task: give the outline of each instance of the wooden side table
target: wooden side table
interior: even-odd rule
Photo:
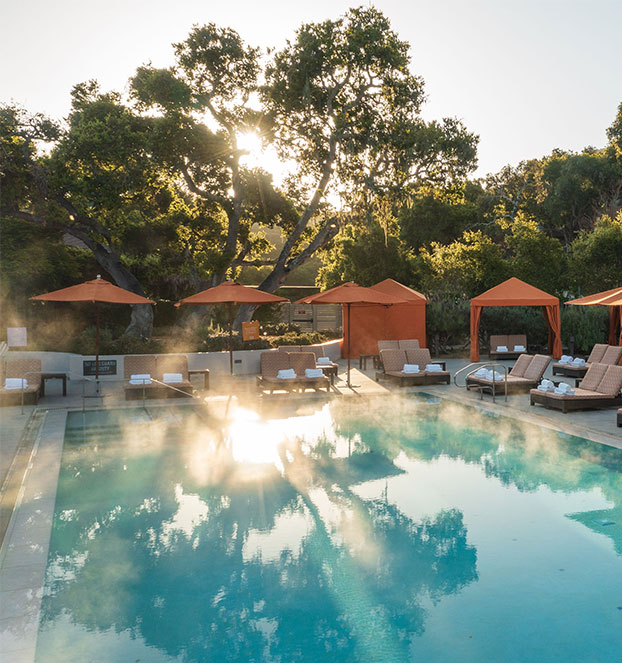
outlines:
[[[361,354],[359,357],[359,370],[367,370],[367,363],[369,359],[372,359],[374,368],[378,368],[379,364],[379,355],[374,353],[375,354]]]
[[[188,376],[197,375],[203,375],[203,390],[209,390],[209,377],[210,373],[209,369],[198,369],[196,370],[188,370]]]

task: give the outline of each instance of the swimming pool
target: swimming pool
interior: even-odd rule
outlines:
[[[622,452],[445,402],[404,397],[354,403],[342,401],[283,404],[258,412],[227,402],[202,411],[187,407],[69,414],[48,560],[36,656],[37,663],[68,661],[130,662],[327,661],[615,661],[622,649]]]

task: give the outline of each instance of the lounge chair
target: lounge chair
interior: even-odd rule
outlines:
[[[595,344],[584,366],[574,366],[557,362],[553,364],[553,375],[560,375],[577,379],[581,378],[586,374],[588,369],[593,363],[597,363],[611,365],[617,365],[622,357],[622,346],[612,346],[605,344]]]
[[[536,354],[536,355],[521,354],[507,376],[507,393],[513,393],[526,392],[535,387],[539,384],[551,360],[549,356]],[[492,380],[469,375],[466,379],[467,389],[473,388],[480,389],[492,390],[493,386]],[[505,391],[504,379],[495,381],[495,392],[500,393]]]
[[[257,377],[257,387],[269,393],[280,390],[291,391],[298,389],[312,388],[316,389],[325,388],[330,391],[330,380],[324,376],[317,378],[305,378],[305,368],[316,368],[314,353],[298,352],[268,351],[260,354],[261,370],[261,375]],[[293,369],[296,377],[284,379],[277,377],[280,370],[287,370]]]
[[[556,394],[552,392],[543,392],[533,388],[530,392],[530,405],[540,404],[548,408],[558,409],[565,413],[572,410],[605,408],[622,405],[622,396],[619,392],[622,388],[622,366],[616,366],[594,363],[589,368],[581,383],[581,387],[574,390],[574,394]]]
[[[0,405],[18,405],[22,403],[22,390],[23,392],[23,404],[37,404],[41,390],[41,361],[38,359],[15,359],[2,362],[3,366],[0,376]],[[19,384],[18,388],[6,388],[8,385]],[[22,389],[20,380],[25,380],[26,386]]]
[[[446,371],[444,362],[433,361],[427,348],[410,350],[380,350],[381,360],[384,370],[376,373],[376,382],[383,378],[399,382],[400,386],[444,383],[449,384],[451,375]],[[420,368],[418,373],[403,372],[404,364],[416,365]],[[439,364],[442,370],[433,372],[425,370],[427,365],[432,363]]]
[[[410,350],[419,349],[420,347],[418,339],[403,339],[398,341],[398,345],[399,349],[406,350],[406,351]]]
[[[523,334],[516,335],[490,335],[490,344],[489,359],[516,359],[527,350],[527,337]],[[500,350],[500,348],[506,348],[506,350]],[[515,350],[516,347],[523,349]]]
[[[124,384],[125,400],[141,399],[143,395],[148,398],[157,398],[161,397],[161,390],[164,389],[155,383],[134,376],[144,375],[153,378],[157,378],[156,359],[154,355],[128,355],[124,357]]]
[[[291,345],[279,346],[278,349],[281,352],[311,352],[314,354],[316,362],[316,368],[320,368],[331,380],[331,385],[334,381],[334,378],[337,376],[339,367],[337,363],[330,361],[330,363],[318,363],[317,361],[319,357],[327,357],[324,348],[321,344],[316,345]]]
[[[156,373],[155,377],[160,381],[166,384],[170,384],[174,389],[158,385],[160,392],[163,397],[177,397],[192,396],[193,388],[189,380],[188,371],[188,363],[186,355],[167,355],[157,357],[156,362]]]
[[[395,340],[378,340],[377,345],[378,343],[378,354],[383,350],[396,350],[400,349],[399,346],[399,341]]]

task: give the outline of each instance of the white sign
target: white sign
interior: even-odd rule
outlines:
[[[23,327],[17,328],[7,328],[7,345],[10,347],[27,347],[27,328]]]

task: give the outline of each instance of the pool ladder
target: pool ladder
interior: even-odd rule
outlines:
[[[470,388],[465,379],[465,383],[460,385],[457,380],[458,376],[468,370],[472,369],[467,373],[466,378],[470,377],[474,373],[481,368],[492,368],[494,372],[495,367],[502,368],[504,373],[504,378],[503,382],[504,388],[504,399],[507,403],[507,380],[508,370],[505,365],[494,362],[473,362],[458,370],[454,375],[453,379],[456,386],[465,388],[468,390]],[[480,400],[483,400],[483,391],[490,388],[488,386],[474,385],[473,388],[477,388],[480,393]],[[493,378],[492,383],[492,393],[493,403],[496,402],[496,386],[497,382]]]

